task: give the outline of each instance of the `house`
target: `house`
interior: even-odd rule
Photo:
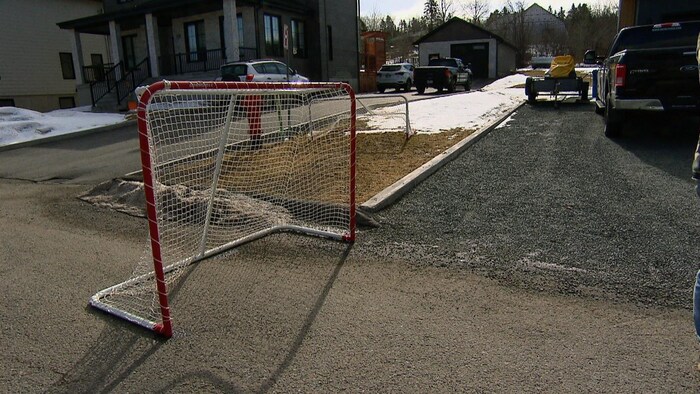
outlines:
[[[345,81],[357,89],[359,82],[359,58],[358,7],[357,0],[334,0],[331,7],[325,0],[103,0],[104,13],[61,22],[58,26],[72,33],[73,47],[79,52],[85,37],[104,37],[108,40],[111,68],[100,69],[96,76],[89,72],[76,77],[82,101],[97,103],[104,97],[115,96],[119,104],[140,83],[155,79],[215,79],[220,66],[231,61],[270,58],[282,61],[314,81]]]
[[[676,22],[692,20],[700,20],[700,2],[696,1],[680,0],[667,0],[663,1],[653,0],[619,0],[619,7],[618,30],[629,26],[670,22]]]
[[[560,54],[562,48],[566,39],[567,31],[564,21],[540,6],[536,2],[523,11],[523,18],[524,28],[528,35],[529,46],[528,51],[530,55],[535,56],[540,55],[551,56]]]
[[[471,65],[471,69],[475,78],[495,78],[506,75],[515,70],[516,48],[499,36],[460,18],[455,17],[436,28],[414,42],[419,48],[420,65],[427,65],[430,58],[437,57],[451,57],[460,58],[465,63]]]
[[[552,56],[560,54],[566,43],[567,31],[564,21],[539,5],[535,3],[520,12],[502,13],[492,20],[487,21],[487,28],[516,44],[521,52],[522,57],[521,61],[526,62],[528,58],[539,56]]]
[[[76,95],[76,81],[81,72],[79,64],[102,64],[108,61],[107,45],[103,36],[87,37],[82,43],[82,51],[76,52],[71,45],[71,33],[58,27],[56,23],[67,19],[83,17],[99,13],[102,8],[102,2],[93,0],[1,0],[0,5],[0,34],[3,38],[0,49],[0,106],[15,106],[40,111],[48,111],[57,109],[74,107],[79,104]]]

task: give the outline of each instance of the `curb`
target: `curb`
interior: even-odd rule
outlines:
[[[0,146],[0,152],[10,150],[32,146],[55,141],[65,140],[91,134],[109,131],[128,126],[136,125],[137,120],[127,120],[125,121],[109,125],[86,129],[71,133],[67,133],[45,138],[41,138],[37,139]]]
[[[501,117],[488,124],[483,128],[475,132],[413,171],[374,196],[364,203],[358,206],[365,211],[375,213],[389,206],[398,200],[404,195],[445,165],[457,157],[465,150],[494,129],[505,120],[524,105],[524,101],[506,113]]]

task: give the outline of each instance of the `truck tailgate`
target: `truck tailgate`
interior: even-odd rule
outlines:
[[[624,87],[617,87],[618,97],[627,99],[655,97],[661,100],[666,109],[672,108],[676,109],[696,107],[700,101],[700,84],[698,80],[698,67],[694,47],[676,47],[674,48],[627,50],[622,56],[619,63],[626,65],[626,79]]]

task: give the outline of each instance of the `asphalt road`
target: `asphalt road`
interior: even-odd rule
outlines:
[[[80,184],[94,184],[120,176],[140,169],[140,155],[137,130],[136,125],[129,125],[118,129],[55,141],[49,141],[36,145],[0,152],[0,178],[41,182]]]
[[[626,138],[615,142],[602,136],[602,123],[589,106],[523,107],[506,127],[496,129],[387,210],[377,215],[382,227],[361,230],[354,245],[286,234],[271,236],[192,266],[171,289],[175,336],[166,342],[139,328],[88,308],[87,299],[97,291],[129,278],[137,262],[146,256],[147,221],[90,205],[74,198],[90,186],[0,179],[0,325],[0,392],[335,392],[340,391],[405,392],[697,392],[700,382],[696,367],[698,356],[689,310],[692,281],[697,265],[698,205],[688,175],[696,128],[677,121],[656,134],[642,121],[628,128]],[[115,173],[123,154],[107,160]],[[0,152],[3,162],[20,151]],[[71,148],[64,148],[75,161],[81,156]],[[93,176],[86,173],[72,178],[86,182]],[[14,156],[25,164],[29,156]],[[114,145],[130,144],[128,137]]]

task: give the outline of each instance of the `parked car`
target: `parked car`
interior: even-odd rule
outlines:
[[[308,78],[298,74],[296,70],[290,68],[285,64],[281,62],[273,60],[253,60],[251,61],[243,61],[228,63],[220,67],[220,80],[225,81],[264,82],[309,82]]]
[[[472,78],[472,72],[469,67],[464,65],[460,59],[456,58],[438,58],[430,60],[428,66],[424,66],[416,67],[414,73],[414,81],[418,94],[424,94],[426,87],[432,87],[436,89],[440,92],[444,89],[451,93],[455,90],[457,85],[464,86],[466,91],[471,90]]]
[[[399,63],[395,64],[384,64],[377,73],[377,89],[380,93],[384,92],[386,88],[394,88],[398,91],[403,88],[406,91],[410,91],[414,78],[414,66],[409,63]]]
[[[683,114],[697,114],[700,110],[700,85],[697,78],[698,68],[695,56],[697,39],[700,32],[700,21],[647,25],[624,28],[617,34],[607,57],[603,59],[599,58],[594,51],[587,51],[584,57],[584,63],[600,65],[597,76],[596,103],[596,112],[605,114],[605,136],[613,138],[619,136],[624,123],[634,112],[649,112]]]

